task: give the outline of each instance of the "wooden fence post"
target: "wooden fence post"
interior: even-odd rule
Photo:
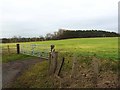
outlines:
[[[58,52],[54,52],[54,54],[53,61],[54,59],[53,64],[53,73],[55,73],[57,68],[57,62],[58,56]]]
[[[7,46],[8,50],[8,54],[10,54],[10,48],[8,44]]]
[[[57,66],[58,53],[59,52],[56,52],[54,48],[56,46],[52,45],[51,46],[51,52],[49,54],[49,67],[48,65],[49,70],[49,74],[52,74],[56,72]]]
[[[57,75],[59,76],[63,65],[64,63],[65,58],[63,57],[60,67],[58,71],[58,74]]]
[[[20,45],[18,44],[16,44],[17,48],[17,54],[20,54]]]
[[[76,73],[77,61],[76,56],[77,55],[73,56],[73,63],[72,67],[71,76],[69,77],[74,78]]]

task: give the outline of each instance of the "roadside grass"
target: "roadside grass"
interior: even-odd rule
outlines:
[[[94,75],[94,73],[92,71],[91,61],[93,57],[89,56],[89,57],[80,56],[76,58],[77,62],[76,68],[74,72],[75,78],[71,78],[72,67],[73,61],[73,56],[67,54],[65,60],[65,62],[61,71],[60,75],[61,79],[59,79],[54,75],[49,75],[48,70],[48,61],[44,61],[40,63],[38,63],[31,67],[27,70],[19,77],[17,79],[11,86],[13,88],[58,88],[60,87],[65,88],[69,87],[70,88],[93,88],[92,80],[91,82],[90,80]],[[104,83],[107,81],[110,81],[110,86],[114,81],[114,86],[113,84],[114,88],[118,80],[114,79],[117,78],[117,62],[115,61],[111,61],[111,62],[108,60],[98,59],[100,62],[100,68],[99,77],[100,81],[98,81],[99,84]],[[59,62],[61,61],[61,57],[59,57]],[[86,75],[85,77],[80,75]],[[108,77],[104,77],[107,76],[108,74]],[[105,85],[102,86],[105,87]],[[75,85],[74,87],[72,86]],[[69,57],[70,56],[72,57]],[[102,81],[103,80],[105,81]]]
[[[53,87],[51,86],[51,82],[52,81],[48,82],[50,78],[49,78],[47,70],[48,69],[48,65],[47,61],[42,61],[44,62],[38,63],[32,67],[31,67],[26,71],[23,73],[21,77],[18,77],[16,81],[12,84],[12,88],[28,88],[26,87],[33,88],[40,88],[49,87]]]
[[[5,63],[18,60],[27,60],[32,58],[36,58],[35,57],[27,55],[19,54],[11,54],[9,55],[2,55],[2,63]]]

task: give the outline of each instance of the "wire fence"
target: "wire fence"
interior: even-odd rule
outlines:
[[[1,45],[1,49],[2,53],[1,51],[2,55],[6,54],[4,55],[16,53],[16,46],[14,45],[3,45],[2,47]]]

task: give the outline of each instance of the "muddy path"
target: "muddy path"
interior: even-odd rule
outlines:
[[[33,58],[35,59],[23,60],[19,60],[6,63],[3,63],[2,66],[2,87],[4,88],[8,88],[16,78],[20,76],[24,71],[25,70],[32,65],[33,65],[42,61],[44,60],[39,58]]]

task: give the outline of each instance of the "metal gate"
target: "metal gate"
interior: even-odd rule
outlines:
[[[50,50],[50,46],[41,44],[20,44],[20,53],[32,56],[35,56],[48,59]]]

